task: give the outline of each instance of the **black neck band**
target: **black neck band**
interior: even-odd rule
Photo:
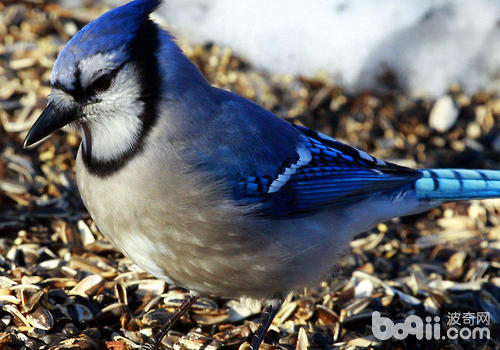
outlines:
[[[159,45],[159,29],[157,25],[148,19],[143,24],[136,34],[136,38],[131,42],[130,47],[131,62],[137,67],[140,78],[139,82],[141,94],[140,99],[143,103],[144,109],[143,114],[139,117],[141,121],[141,129],[137,136],[136,144],[128,150],[122,153],[115,158],[107,160],[101,160],[93,158],[91,153],[92,145],[92,137],[88,129],[82,137],[86,137],[87,147],[82,147],[82,159],[88,171],[93,174],[100,177],[106,177],[113,174],[122,168],[133,158],[143,152],[145,140],[158,119],[158,105],[160,97],[160,86],[161,82],[159,77],[157,52]]]

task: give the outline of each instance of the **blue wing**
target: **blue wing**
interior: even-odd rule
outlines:
[[[293,158],[285,160],[280,166],[277,178],[275,175],[251,176],[244,179],[238,184],[237,197],[244,204],[255,204],[259,215],[278,217],[282,216],[312,212],[326,207],[343,206],[354,203],[380,192],[395,190],[414,181],[422,176],[420,172],[412,169],[381,161],[361,151],[337,141],[327,136],[300,126],[295,126],[302,134],[302,144],[298,146],[296,154]]]

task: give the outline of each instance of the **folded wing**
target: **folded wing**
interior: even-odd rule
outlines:
[[[278,175],[269,176],[265,174],[247,177],[240,182],[238,188],[238,199],[245,204],[255,204],[259,215],[276,217],[297,214],[311,213],[324,208],[336,206],[345,206],[384,192],[397,190],[408,184],[412,184],[423,175],[416,170],[381,161],[360,150],[355,149],[327,136],[300,126],[295,126],[303,135],[301,142],[297,147],[295,158],[287,159],[279,166]]]

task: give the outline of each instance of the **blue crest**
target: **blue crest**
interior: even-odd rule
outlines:
[[[83,59],[99,53],[115,52],[124,51],[120,61],[124,61],[128,58],[126,54],[126,47],[135,37],[136,33],[152,11],[160,4],[161,0],[136,0],[114,9],[104,14],[81,29],[66,45],[57,58],[54,67],[52,78],[52,83],[60,84],[69,89],[75,88],[78,62]]]

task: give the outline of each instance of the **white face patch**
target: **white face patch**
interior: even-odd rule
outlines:
[[[57,109],[63,110],[67,110],[72,108],[72,107],[75,103],[74,99],[68,94],[58,89],[54,88],[51,92],[48,98],[48,102],[53,104]]]
[[[118,50],[110,53],[99,53],[93,56],[89,57],[83,59],[79,62],[78,67],[80,71],[80,81],[81,85],[85,88],[89,86],[93,81],[99,77],[104,74],[109,73],[118,67],[115,58],[118,55],[126,55],[122,50]]]
[[[135,146],[141,127],[142,122],[139,118],[144,110],[143,103],[139,100],[141,91],[137,73],[132,65],[126,65],[115,76],[109,89],[97,94],[98,102],[92,103],[83,107],[85,117],[83,121],[87,124],[90,130],[91,140],[83,139],[87,147],[91,145],[91,156],[97,160],[104,161],[117,158]],[[81,136],[85,139],[85,133]]]
[[[292,176],[292,175],[296,173],[297,169],[307,164],[311,161],[312,157],[311,153],[306,147],[301,145],[297,147],[296,151],[299,156],[299,158],[296,163],[285,169],[285,171],[276,178],[271,184],[269,188],[268,193],[276,192],[284,185],[285,185]]]

